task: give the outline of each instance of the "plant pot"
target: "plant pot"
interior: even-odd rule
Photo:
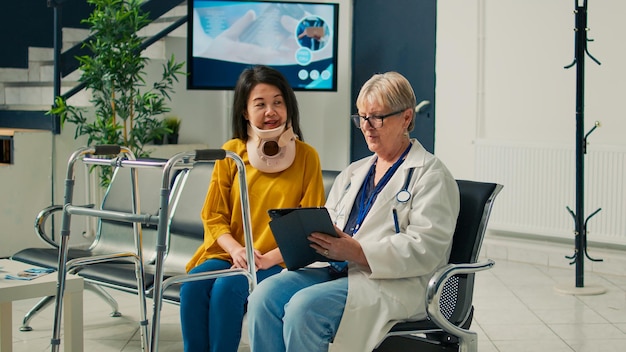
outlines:
[[[170,144],[178,144],[178,134],[168,134],[167,137],[167,143]]]
[[[162,145],[163,143],[163,137],[159,138],[154,138],[152,142],[153,142],[154,145]]]

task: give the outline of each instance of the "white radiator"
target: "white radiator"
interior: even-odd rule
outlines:
[[[504,185],[503,190],[496,200],[489,224],[490,229],[555,237],[574,238],[574,220],[565,207],[567,206],[576,211],[575,194],[575,147],[551,144],[531,144],[481,140],[476,142],[476,180],[496,182]],[[593,216],[587,223],[588,241],[615,244],[626,244],[626,148],[589,145],[585,159],[585,218],[597,209],[602,208],[600,212]]]

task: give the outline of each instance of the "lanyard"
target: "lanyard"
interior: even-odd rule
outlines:
[[[367,188],[372,178],[375,171],[376,162],[373,163],[364,182],[363,183],[361,192],[361,196],[359,200],[359,209],[353,235],[358,231],[365,217],[371,208],[378,194],[388,182],[399,167],[410,150],[412,144],[409,144],[398,160],[387,171],[376,186],[373,192],[367,198]]]

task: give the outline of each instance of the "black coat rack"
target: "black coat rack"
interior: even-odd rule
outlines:
[[[602,208],[598,208],[586,218],[584,216],[584,155],[586,154],[587,138],[599,125],[598,120],[590,131],[584,134],[584,91],[585,55],[592,59],[596,64],[600,65],[600,62],[591,55],[587,49],[587,43],[594,40],[587,38],[588,27],[587,26],[587,10],[588,0],[575,0],[575,57],[573,62],[569,65],[564,67],[567,69],[576,66],[576,185],[576,208],[574,212],[569,206],[565,207],[574,219],[575,227],[575,253],[571,256],[565,256],[573,261],[569,264],[576,264],[576,288],[580,288],[584,287],[584,261],[585,257],[592,261],[602,261],[602,259],[594,259],[589,256],[587,250],[587,224],[590,218],[597,214]]]

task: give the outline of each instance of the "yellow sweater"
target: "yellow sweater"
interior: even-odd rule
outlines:
[[[241,139],[233,139],[226,142],[222,148],[233,152],[240,156],[246,165],[246,175],[248,188],[252,231],[254,248],[264,253],[278,247],[268,224],[270,219],[267,213],[268,209],[275,208],[323,206],[325,199],[319,157],[315,149],[302,141],[296,140],[296,156],[292,165],[284,171],[276,173],[264,173],[250,166],[246,145]],[[200,214],[204,225],[204,241],[186,266],[186,271],[190,270],[208,259],[215,258],[232,261],[230,255],[218,245],[217,238],[229,232],[240,244],[244,245],[243,227],[237,166],[232,159],[227,158],[216,162],[204,204]]]

